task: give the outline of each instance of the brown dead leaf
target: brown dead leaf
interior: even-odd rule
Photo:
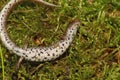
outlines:
[[[93,0],[88,0],[88,3],[91,4],[93,3]]]
[[[120,49],[115,55],[115,60],[116,58],[119,64],[120,62]]]
[[[44,39],[41,38],[43,37],[36,37],[35,39],[34,37],[34,42],[36,45],[40,45],[43,44],[44,40]]]

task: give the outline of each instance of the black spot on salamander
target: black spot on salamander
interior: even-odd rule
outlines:
[[[30,51],[33,51],[33,48],[31,48]]]
[[[69,40],[70,40],[69,36],[68,39]]]
[[[52,55],[55,56],[54,52]]]
[[[64,52],[64,50],[61,50],[61,52]]]
[[[32,51],[33,54],[37,52],[33,51]]]
[[[50,47],[50,50],[52,50],[52,47]]]
[[[12,42],[8,41],[7,41],[8,44]]]
[[[50,56],[49,52],[47,55]]]
[[[11,46],[13,45],[11,42],[11,41],[6,42]]]
[[[74,30],[73,27],[72,30]]]
[[[5,9],[7,9],[6,7]]]
[[[6,13],[6,11],[3,12]]]
[[[45,49],[48,50],[48,48]]]
[[[14,51],[17,53],[19,53],[19,51],[17,50]]]
[[[30,58],[34,59],[37,58],[35,57],[37,56],[34,56]]]
[[[42,50],[40,53],[43,54]]]
[[[11,4],[8,5],[11,6]]]
[[[57,54],[56,56],[58,57],[60,55]]]
[[[42,50],[40,47],[39,50]]]
[[[28,57],[28,55],[25,55],[25,57]]]
[[[23,55],[26,55],[24,52]]]
[[[30,50],[29,54],[33,53],[31,52]]]
[[[47,58],[48,57],[44,57],[45,61]]]
[[[3,33],[6,34],[5,30]]]
[[[38,56],[40,56],[40,53],[38,53]]]
[[[55,51],[58,52],[58,50]]]
[[[40,51],[36,50],[36,54],[37,53]]]
[[[4,17],[4,14],[1,16]]]
[[[27,52],[29,50],[26,49],[25,51]]]
[[[8,39],[5,35],[5,40],[8,41]]]
[[[13,1],[16,2],[16,0]]]
[[[64,42],[67,44],[68,44],[68,42]]]
[[[71,34],[68,35],[71,36]]]
[[[63,47],[59,47],[62,49],[63,49]]]
[[[72,33],[71,29],[70,32],[71,33]]]
[[[64,44],[61,45],[64,46]]]

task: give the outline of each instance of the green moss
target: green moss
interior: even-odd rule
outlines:
[[[54,61],[42,63],[44,66],[37,70],[34,74],[30,75],[30,74],[40,63],[29,62],[24,60],[21,65],[19,70],[16,71],[16,65],[19,58],[18,56],[14,54],[10,54],[10,53],[3,45],[2,48],[2,53],[0,53],[4,55],[0,59],[2,63],[4,59],[4,65],[0,63],[0,79],[5,76],[5,80],[15,80],[19,78],[21,80],[58,80],[56,79],[63,80],[119,80],[120,72],[119,59],[120,59],[118,54],[116,58],[116,54],[119,50],[120,40],[120,7],[119,0],[93,0],[92,2],[88,2],[91,0],[60,0],[56,1],[46,0],[49,2],[55,3],[61,5],[61,7],[59,8],[49,8],[43,5],[34,4],[29,2],[26,2],[19,5],[13,10],[8,19],[7,24],[7,29],[10,36],[13,41],[18,45],[22,47],[26,44],[26,40],[29,39],[29,43],[28,47],[35,46],[39,45],[35,43],[34,39],[37,35],[37,38],[40,38],[40,44],[47,46],[56,42],[57,42],[64,33],[68,23],[72,20],[74,19],[78,19],[80,21],[81,25],[75,38],[73,42],[65,54],[58,59]],[[1,0],[0,3],[0,11],[8,1]],[[3,73],[4,71],[4,75],[2,73]]]

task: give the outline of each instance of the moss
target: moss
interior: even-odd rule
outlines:
[[[64,34],[68,23],[72,20],[74,19],[78,19],[80,21],[81,25],[75,38],[73,42],[65,54],[58,59],[54,61],[41,63],[37,63],[26,61],[24,60],[21,64],[20,69],[16,71],[16,65],[19,58],[19,57],[13,54],[10,54],[10,50],[9,52],[2,44],[2,51],[3,55],[0,61],[0,71],[1,73],[2,71],[3,66],[4,66],[4,75],[0,74],[0,80],[4,76],[6,80],[14,80],[18,79],[25,80],[58,80],[56,79],[63,80],[110,80],[114,79],[115,80],[119,80],[120,72],[119,60],[120,60],[119,54],[120,42],[120,21],[119,0],[111,0],[107,1],[103,0],[75,0],[77,1],[71,0],[60,0],[56,1],[46,0],[49,2],[55,3],[62,6],[59,8],[49,8],[43,5],[34,4],[29,2],[23,3],[19,5],[13,10],[8,19],[7,24],[7,29],[10,36],[13,41],[18,45],[22,47],[25,45],[25,44],[29,43],[28,47],[42,45],[47,46],[51,44],[56,42],[61,39],[60,37]],[[34,74],[30,75],[30,73],[40,64],[45,64],[41,68],[37,70]],[[0,3],[0,11],[2,8],[8,1],[1,0]],[[4,58],[4,65],[1,63],[3,59],[2,58]],[[28,39],[27,43],[26,42],[27,38]],[[38,42],[35,41],[37,40]]]

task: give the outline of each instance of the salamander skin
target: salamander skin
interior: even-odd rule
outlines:
[[[79,26],[79,21],[74,21],[69,24],[67,29],[66,32],[64,39],[63,39],[59,41],[53,45],[46,47],[32,47],[25,49],[18,47],[9,37],[7,31],[5,27],[6,27],[7,18],[9,15],[13,7],[26,0],[10,0],[1,11],[0,14],[0,38],[2,42],[5,46],[6,48],[19,56],[20,56],[28,60],[33,61],[37,61],[41,62],[53,60],[57,58],[63,54],[70,45],[73,40],[74,37],[76,33]],[[29,0],[32,1],[40,2],[42,0]]]

